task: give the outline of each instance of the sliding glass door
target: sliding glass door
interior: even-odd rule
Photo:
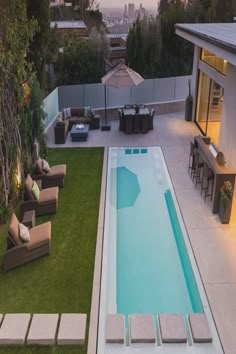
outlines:
[[[199,76],[198,95],[197,107],[196,116],[196,122],[203,134],[210,136],[213,141],[217,144],[219,138],[220,124],[222,115],[223,99],[224,92],[222,87],[217,83],[213,80],[208,77],[205,73],[201,72]]]

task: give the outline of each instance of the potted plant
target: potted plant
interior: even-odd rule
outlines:
[[[230,219],[232,204],[233,190],[232,185],[230,181],[225,181],[222,186],[220,190],[220,194],[219,211],[219,216],[222,223],[229,223]]]
[[[189,79],[188,81],[189,91],[188,95],[185,101],[185,120],[187,121],[191,121],[192,119],[192,111],[193,103],[193,99],[191,91],[191,80]]]

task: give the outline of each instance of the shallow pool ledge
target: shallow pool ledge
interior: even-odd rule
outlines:
[[[88,336],[88,343],[87,354],[96,354],[97,350],[98,321],[99,310],[100,288],[101,283],[102,251],[103,246],[104,224],[105,207],[106,187],[107,172],[108,154],[108,148],[105,146],[104,151],[102,178],[101,184],[100,201],[99,212],[97,232],[97,238],[94,268],[93,284],[91,304],[90,315],[89,331]]]

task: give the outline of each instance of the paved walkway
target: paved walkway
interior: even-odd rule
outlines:
[[[161,146],[163,151],[172,181],[194,253],[208,298],[224,349],[226,354],[236,354],[236,337],[235,333],[236,325],[236,209],[235,195],[234,197],[233,210],[230,225],[222,225],[217,215],[211,214],[211,204],[210,200],[204,201],[200,194],[199,188],[195,189],[187,170],[190,142],[194,136],[199,134],[199,131],[194,123],[184,121],[183,114],[173,114],[158,116],[154,117],[154,130],[144,135],[127,135],[119,131],[118,126],[118,121],[112,121],[110,132],[95,131],[91,131],[87,142],[71,143],[68,136],[66,145],[61,146],[66,147],[111,146]],[[51,128],[47,144],[52,147],[56,147],[53,142],[54,138]]]

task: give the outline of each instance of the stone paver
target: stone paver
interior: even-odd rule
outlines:
[[[85,341],[86,330],[86,326],[87,314],[78,314],[72,313],[74,314],[67,313],[69,314],[62,314],[61,317],[58,334],[57,337],[57,344],[60,345],[83,345]]]
[[[131,314],[129,318],[130,320],[130,340],[131,344],[134,343],[155,343],[156,341],[156,334],[154,324],[153,316],[150,314]]]
[[[58,314],[34,314],[32,320],[31,324],[27,338],[27,344],[48,345],[52,345],[55,343],[55,339],[57,327],[59,316]]]
[[[193,339],[195,343],[203,343],[212,342],[212,338],[207,319],[205,314],[203,313],[192,313],[194,314],[189,314],[188,319],[189,317],[189,322]]]
[[[187,335],[183,320],[182,315],[178,314],[160,314],[158,317],[159,324],[160,328],[161,338],[163,343],[186,343],[187,341]]]
[[[7,345],[20,345],[24,344],[25,339],[30,320],[31,316],[30,314],[6,314],[2,323],[0,330],[0,345],[4,344]]]
[[[111,343],[124,344],[125,336],[125,319],[124,315],[120,314],[109,314],[107,315],[106,324],[106,341],[107,343]]]

